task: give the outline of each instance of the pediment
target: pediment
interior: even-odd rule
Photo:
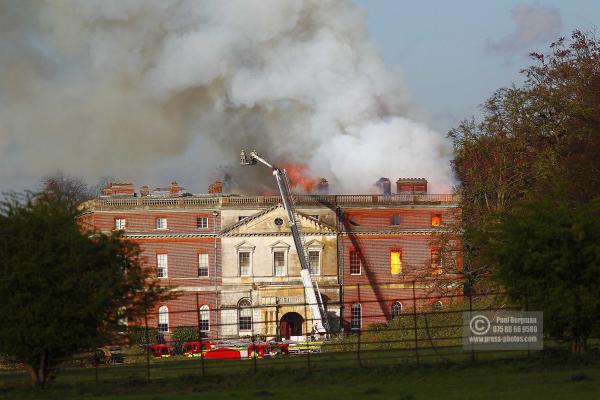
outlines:
[[[291,234],[287,213],[281,204],[279,204],[248,217],[243,220],[224,229],[222,234],[226,236],[245,235],[264,235]],[[301,229],[304,234],[334,234],[336,230],[332,226],[316,220],[299,212],[299,221]]]
[[[283,241],[279,240],[269,245],[270,248],[282,248],[289,249],[291,246],[287,243]]]
[[[256,246],[253,244],[246,241],[243,241],[235,245],[236,250],[239,251],[245,250],[254,251],[254,250]]]

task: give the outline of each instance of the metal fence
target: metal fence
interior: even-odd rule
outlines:
[[[460,288],[444,291],[431,287],[430,293],[417,292],[417,282],[410,282],[406,285],[409,290],[389,298],[357,298],[341,301],[332,300],[327,305],[329,318],[338,318],[338,323],[330,323],[330,331],[323,337],[310,330],[311,318],[301,321],[302,326],[283,332],[281,316],[277,314],[277,307],[289,306],[305,309],[304,316],[310,315],[308,303],[255,305],[246,307],[227,307],[213,308],[209,312],[221,315],[225,311],[238,316],[237,320],[210,319],[208,329],[199,300],[192,308],[170,312],[169,319],[180,313],[196,323],[183,326],[160,326],[167,331],[161,333],[153,321],[161,321],[156,309],[148,309],[144,320],[136,327],[130,327],[119,346],[102,344],[63,362],[59,379],[66,379],[70,376],[99,382],[124,378],[149,380],[183,374],[214,375],[228,375],[271,368],[302,368],[310,372],[324,368],[377,366],[407,364],[416,366],[435,363],[455,364],[490,359],[524,357],[531,355],[529,350],[479,352],[463,345],[463,313],[496,310],[516,310],[501,292],[486,292],[464,296]],[[240,356],[235,359],[212,358],[219,349],[228,349]],[[233,330],[245,333],[242,335],[223,335]],[[271,319],[257,319],[256,315],[277,316]],[[351,306],[361,304],[360,316]],[[378,311],[392,304],[390,312]],[[393,307],[396,302],[402,303],[401,308]],[[240,315],[252,317],[241,320]],[[18,365],[12,365],[13,370],[18,370]]]

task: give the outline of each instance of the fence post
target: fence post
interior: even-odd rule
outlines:
[[[529,311],[528,295],[526,291],[525,296],[525,311]],[[530,344],[531,343],[527,342],[527,357],[529,358],[531,355]]]
[[[257,363],[258,353],[256,345],[256,339],[254,327],[256,320],[255,322],[254,313],[254,307],[252,304],[251,309],[251,323],[252,345],[252,349],[253,367],[253,371],[255,375],[257,372]]]
[[[307,304],[306,291],[304,288],[304,307],[306,319],[305,321],[307,321],[306,328],[306,338],[305,343],[306,341],[307,357],[307,366],[309,374],[311,373],[311,362],[310,357],[311,351],[309,345],[309,330],[308,328],[310,325],[312,330],[312,314],[310,319],[308,318],[309,314],[308,315]]]
[[[96,388],[98,385],[98,381],[99,379],[98,374],[99,360],[97,354],[97,347],[93,349],[93,358],[95,366],[95,382]]]
[[[147,378],[147,382],[149,382],[150,378],[150,342],[149,338],[148,319],[148,303],[147,294],[145,291],[144,296],[144,310],[145,326],[146,356]]]
[[[196,308],[197,324],[198,334],[199,348],[201,355],[201,370],[202,376],[204,379],[205,375],[204,354],[202,346],[202,334],[200,316],[199,299],[199,295],[197,291],[196,294]]]
[[[417,318],[416,305],[416,289],[415,282],[414,279],[412,283],[413,301],[413,314],[414,336],[415,354],[417,366],[420,364],[419,354],[418,341]]]
[[[469,303],[469,319],[470,321],[473,317],[472,314],[473,310],[472,301],[472,288],[470,288],[469,291],[468,295]],[[474,344],[471,344],[471,362],[475,362],[475,357]]]

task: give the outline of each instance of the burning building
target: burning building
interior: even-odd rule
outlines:
[[[200,326],[204,336],[215,338],[259,335],[291,338],[309,333],[310,310],[306,308],[297,255],[279,196],[224,194],[218,181],[212,184],[208,194],[189,195],[174,181],[168,189],[150,192],[146,185],[134,194],[132,184],[111,184],[98,199],[90,201],[82,220],[101,231],[124,230],[126,237],[139,243],[149,267],[164,286],[179,292],[180,296],[159,305],[150,316],[150,323],[167,336],[177,326]],[[376,182],[382,194],[327,195],[327,180],[302,178],[296,186],[311,193],[295,196],[312,278],[317,283],[326,305],[331,330],[358,331],[373,323],[382,323],[407,310],[445,307],[444,300],[427,301],[440,279],[454,282],[461,279],[460,239],[448,228],[459,223],[460,210],[457,196],[450,194],[428,194],[426,179],[398,179],[395,194],[387,177]],[[449,234],[449,242],[441,243],[440,238]],[[423,300],[413,301],[415,295]]]

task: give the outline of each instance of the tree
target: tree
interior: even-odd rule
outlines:
[[[464,256],[465,270],[473,274],[478,282],[490,283],[494,266],[484,263],[481,256],[489,242],[488,237],[505,212],[509,212],[516,204],[532,195],[541,198],[550,193],[558,193],[572,205],[585,204],[600,194],[600,105],[600,43],[592,34],[573,31],[570,42],[562,38],[553,43],[548,54],[531,53],[534,64],[523,70],[527,80],[523,85],[500,89],[484,103],[482,121],[466,120],[448,134],[454,141],[455,157],[452,164],[460,183],[458,190],[462,197],[464,236]]]
[[[510,298],[519,305],[544,312],[544,331],[559,339],[569,341],[573,353],[584,353],[587,339],[600,328],[600,232],[600,201],[594,201],[587,205],[575,208],[564,201],[525,201],[517,205],[511,212],[506,214],[491,235],[490,242],[483,254],[485,260],[496,267],[496,277],[506,290]]]
[[[134,320],[142,315],[146,306],[150,306],[165,295],[143,267],[139,248],[135,243],[125,240],[118,231],[110,235],[83,230],[77,219],[81,212],[71,195],[57,191],[46,191],[38,194],[11,195],[0,202],[0,298],[0,320],[3,324],[0,334],[0,353],[5,354],[24,364],[33,384],[43,384],[53,377],[64,360],[75,353],[114,341],[124,318]]]

